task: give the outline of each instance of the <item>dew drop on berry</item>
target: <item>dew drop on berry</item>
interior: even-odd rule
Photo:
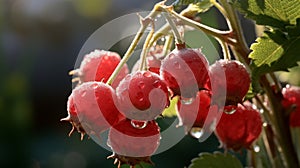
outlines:
[[[85,97],[86,95],[86,91],[84,90],[80,92],[81,97]]]
[[[145,83],[141,81],[142,82],[139,82],[138,86],[140,89],[144,89],[145,87]]]
[[[181,69],[181,67],[178,61],[176,61],[172,64],[174,64],[175,69]]]
[[[224,113],[229,114],[234,114],[236,112],[237,106],[233,105],[229,105],[229,106],[224,107]]]
[[[152,77],[152,76],[151,72],[147,71],[143,74],[144,77],[148,77],[148,78]]]
[[[201,128],[197,127],[193,127],[192,129],[191,127],[190,134],[191,136],[198,139],[202,137],[201,136],[203,135],[203,132]]]
[[[131,120],[131,124],[134,128],[141,129],[145,128],[147,125],[148,121],[141,121],[135,120]]]
[[[136,97],[138,100],[139,101],[143,101],[144,99],[144,94],[142,92],[138,92],[136,96]]]
[[[180,100],[182,104],[188,105],[192,104],[195,98],[191,97],[193,98],[189,98],[181,97],[181,99]]]
[[[153,84],[154,87],[157,88],[161,88],[162,87],[160,81],[158,80],[156,80]]]

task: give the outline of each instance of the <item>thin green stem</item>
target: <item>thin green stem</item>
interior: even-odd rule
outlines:
[[[147,63],[146,59],[147,55],[148,52],[150,47],[149,44],[149,43],[153,36],[154,32],[154,24],[152,21],[152,28],[150,32],[149,32],[145,41],[143,45],[143,47],[140,58],[140,65],[139,70],[146,70],[147,68]]]
[[[173,44],[173,36],[171,35],[167,35],[169,36],[166,36],[164,45],[162,55],[165,57],[170,51]]]
[[[232,45],[236,43],[236,40],[230,37],[231,31],[222,31],[208,26],[190,19],[179,14],[172,10],[169,10],[169,11],[174,17],[179,19],[181,20],[183,24],[187,25],[202,31],[207,34],[211,35],[212,36],[228,43],[228,44],[232,44]]]
[[[166,23],[166,24],[162,26],[159,30],[155,32],[149,44],[149,46],[153,46],[155,42],[163,36],[165,36],[172,33],[169,33],[169,32],[171,29],[168,23]]]
[[[145,19],[141,20],[141,26],[138,31],[136,35],[133,40],[128,49],[124,55],[122,59],[110,77],[107,82],[107,84],[111,85],[118,74],[122,68],[128,60],[134,51],[134,50],[136,47],[148,25],[152,22],[152,19],[156,17],[160,12],[160,11],[157,5],[155,5],[153,10],[148,14]]]
[[[225,60],[231,60],[231,58],[229,48],[227,43],[218,39],[217,41],[219,42],[222,48],[223,56]]]
[[[182,44],[184,43],[180,34],[178,30],[176,25],[172,19],[168,11],[169,10],[166,10],[166,8],[162,8],[165,9],[165,11],[167,12],[162,14],[165,16],[165,17],[168,23],[172,30],[173,34],[175,38],[176,43],[178,44]]]
[[[248,64],[250,63],[250,59],[248,57],[249,52],[250,54],[250,50],[245,40],[244,35],[241,28],[241,25],[236,12],[234,8],[233,8],[231,4],[229,4],[227,0],[220,0],[220,2],[223,7],[227,13],[228,25],[231,30],[232,28],[232,35],[231,33],[232,38],[236,39],[236,42],[232,47],[235,52],[234,52],[237,59],[246,64]]]

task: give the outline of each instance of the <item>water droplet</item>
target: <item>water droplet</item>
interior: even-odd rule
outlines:
[[[192,129],[191,127],[190,134],[191,136],[198,139],[203,135],[203,132],[201,128],[197,127],[193,127]]]
[[[99,86],[98,84],[93,84],[92,87],[95,91]]]
[[[86,91],[84,90],[85,91],[81,91],[80,95],[83,97],[87,96],[86,95]]]
[[[193,97],[191,98],[180,97],[182,98],[180,100],[182,104],[189,105],[193,103],[194,99]]]
[[[152,77],[152,75],[149,71],[145,71],[147,72],[144,72],[143,76],[145,77],[149,77],[147,78]]]
[[[129,73],[127,76],[126,74],[125,80],[130,80],[131,79],[131,75]]]
[[[224,113],[229,114],[234,114],[236,111],[237,106],[233,105],[228,105],[230,106],[225,106],[224,109]]]
[[[159,14],[158,13],[157,18],[159,18],[163,15]]]
[[[268,123],[264,122],[263,125],[263,127],[267,127],[268,125]]]
[[[143,101],[144,99],[144,94],[142,92],[138,92],[136,97],[138,100],[139,101]]]
[[[181,67],[178,61],[175,61],[174,64],[175,69],[180,69]]]
[[[141,129],[145,128],[147,125],[148,121],[141,121],[135,120],[131,120],[131,124],[134,128]]]
[[[260,147],[257,145],[256,144],[253,148],[254,152],[258,153],[259,151],[260,153]]]
[[[159,80],[156,80],[153,84],[154,87],[157,88],[161,88],[161,84]]]
[[[145,87],[145,83],[141,81],[140,81],[138,85],[138,86],[140,89],[144,89]]]
[[[165,41],[165,38],[163,38],[159,39],[163,42]]]

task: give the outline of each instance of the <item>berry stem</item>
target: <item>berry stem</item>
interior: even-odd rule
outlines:
[[[282,97],[273,92],[269,82],[265,76],[262,76],[260,81],[269,99],[272,112],[274,113],[274,117],[275,121],[274,120],[272,127],[273,125],[275,129],[276,139],[277,139],[280,146],[281,153],[283,157],[287,167],[299,167],[299,164],[296,151],[295,150],[293,145],[289,126],[288,122],[288,118],[285,114],[285,112],[281,104],[281,101]]]
[[[173,44],[173,36],[171,35],[169,35],[165,37],[165,41],[162,54],[164,58],[168,53],[169,53]]]
[[[124,55],[122,59],[110,77],[107,82],[107,84],[111,85],[118,74],[122,68],[128,60],[134,51],[134,50],[136,47],[147,27],[152,21],[152,18],[154,18],[161,12],[160,7],[159,9],[160,4],[165,3],[163,2],[156,4],[153,9],[145,18],[146,19],[141,20],[141,26],[138,31],[130,45],[128,49]]]
[[[140,65],[139,69],[140,71],[148,69],[147,68],[147,64],[146,57],[150,47],[149,44],[149,43],[153,36],[154,32],[154,23],[152,19],[152,28],[150,32],[149,32],[143,45],[143,47],[140,57]]]
[[[167,9],[171,15],[172,14],[175,18],[177,18],[181,20],[183,24],[193,27],[204,32],[205,33],[210,35],[223,41],[227,42],[227,43],[232,45],[236,43],[236,40],[230,37],[231,31],[222,31],[208,26],[200,23],[188,18],[181,15],[172,10],[168,9]]]
[[[222,48],[223,56],[225,60],[231,60],[231,58],[229,48],[227,43],[223,41],[222,42],[219,38],[217,41],[219,42]]]
[[[172,30],[173,34],[175,38],[176,43],[178,44],[182,44],[184,43],[180,34],[178,30],[177,31],[177,27],[176,25],[172,19],[168,11],[167,9],[166,11],[166,8],[162,8],[165,9],[166,12],[167,13],[163,13],[163,14]]]

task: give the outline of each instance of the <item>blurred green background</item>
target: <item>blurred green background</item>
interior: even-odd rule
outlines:
[[[66,105],[67,98],[72,89],[71,76],[68,76],[68,71],[72,70],[81,47],[89,36],[102,25],[113,19],[129,13],[151,10],[156,1],[127,0],[7,0],[0,0],[0,111],[0,137],[0,167],[60,168],[89,168],[93,167],[104,168],[118,167],[113,165],[113,161],[105,158],[111,154],[91,140],[80,141],[79,133],[69,137],[67,135],[71,128],[70,124],[60,122],[60,119],[67,116]],[[189,165],[192,158],[197,157],[198,153],[202,151],[211,152],[219,149],[219,144],[214,135],[202,143],[187,136],[180,143],[166,152],[152,156],[157,168],[182,168]],[[203,17],[202,21],[212,26],[217,26],[222,29],[226,29],[225,23],[213,9]],[[249,43],[255,41],[253,25],[248,21],[243,21],[249,26],[245,26]],[[240,157],[244,158],[245,154],[241,152]],[[123,52],[127,48],[118,48]]]

